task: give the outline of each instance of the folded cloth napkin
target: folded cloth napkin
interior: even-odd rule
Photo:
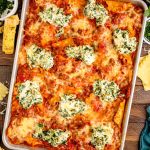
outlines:
[[[146,110],[147,110],[147,118],[145,124],[145,126],[142,131],[140,136],[139,149],[140,150],[150,150],[150,106],[148,106]]]

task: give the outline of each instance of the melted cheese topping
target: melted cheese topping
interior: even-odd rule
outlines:
[[[141,31],[142,9],[130,3],[120,3],[116,1],[111,5],[106,5],[105,1],[87,0],[32,0],[29,4],[24,35],[23,45],[20,51],[18,66],[18,71],[12,99],[12,109],[11,120],[7,130],[7,136],[13,144],[22,144],[41,148],[52,149],[87,149],[119,149],[121,140],[121,134],[122,130],[121,123],[121,119],[117,125],[114,118],[121,102],[122,98],[119,96],[119,92],[124,95],[125,105],[128,98],[132,79],[134,59],[134,54],[122,55],[116,47],[113,36],[116,29],[125,29],[129,31],[128,41],[135,36],[137,40]],[[35,123],[30,125],[33,130],[28,129],[22,131],[27,132],[24,137],[23,133],[19,134],[17,128],[20,132],[21,123],[24,117],[35,119]],[[20,98],[23,105],[30,109],[23,109],[20,105],[18,94],[21,94]],[[33,86],[26,86],[25,81],[33,82]],[[42,124],[42,128],[38,129],[36,127],[37,124]],[[19,92],[21,84],[25,85],[20,93]],[[33,101],[35,98],[40,98],[40,101]],[[134,45],[128,44],[128,49]],[[119,39],[124,42],[119,34]],[[108,125],[110,121],[112,125]],[[13,128],[16,133],[13,133]]]
[[[75,31],[76,32],[79,30],[87,30],[91,28],[91,24],[90,26],[89,22],[87,18],[83,18],[75,20],[72,24],[72,27]]]
[[[8,133],[9,137],[13,138],[12,139],[16,138],[21,142],[25,140],[25,137],[29,136],[28,135],[33,133],[34,131],[36,122],[37,122],[35,118],[25,118],[25,117],[20,120],[22,121],[16,120],[18,119],[13,120],[12,125],[12,127],[8,129]],[[17,127],[16,125],[17,123]]]

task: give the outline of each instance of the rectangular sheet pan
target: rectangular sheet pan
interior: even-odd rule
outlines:
[[[6,135],[6,130],[9,124],[10,119],[11,115],[11,106],[12,100],[13,88],[15,83],[17,71],[18,66],[17,65],[18,58],[18,54],[22,44],[24,27],[26,17],[29,4],[29,0],[23,0],[23,2],[21,18],[18,36],[16,49],[14,61],[12,74],[11,78],[11,82],[9,92],[7,107],[5,118],[4,126],[3,131],[3,135],[2,137],[4,145],[8,148],[14,150],[30,150],[34,149],[39,150],[43,150],[40,148],[33,148],[23,145],[17,145],[11,144]],[[126,135],[129,119],[130,113],[133,97],[136,80],[137,73],[140,56],[142,48],[143,39],[146,22],[147,17],[143,17],[142,31],[141,31],[138,48],[135,63],[133,77],[132,81],[132,85],[131,94],[127,104],[126,105],[126,106],[123,123],[123,129],[121,145],[120,150],[124,150],[124,146]],[[129,2],[128,1],[133,3],[134,4],[139,6],[145,10],[147,9],[147,5],[141,0],[121,0],[127,2]]]

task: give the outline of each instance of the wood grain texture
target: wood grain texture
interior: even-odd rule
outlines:
[[[131,111],[130,119],[127,133],[125,146],[124,150],[138,150],[138,145],[139,137],[140,133],[144,126],[146,113],[145,110],[145,108],[149,105],[150,101],[150,90],[149,92],[145,92],[143,89],[142,83],[140,79],[138,77],[137,79],[136,86],[134,96],[133,103]],[[14,55],[6,55],[1,51],[2,39],[2,35],[0,35],[0,82],[6,83],[6,80],[9,84],[10,82],[10,80],[12,68],[13,59]],[[148,53],[148,49],[150,52],[150,47],[149,45],[144,43],[143,45],[142,52],[142,56],[146,55]],[[3,121],[3,116],[0,116],[0,136],[1,136]],[[21,7],[21,0],[19,0],[20,5],[19,6],[19,13],[20,15]],[[7,150],[9,150],[5,147],[4,147],[0,139],[0,146],[1,146]],[[6,85],[9,86],[9,85],[10,84]]]

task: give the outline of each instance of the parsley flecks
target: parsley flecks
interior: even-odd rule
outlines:
[[[96,80],[93,85],[93,90],[95,95],[100,97],[102,101],[108,102],[112,102],[116,99],[120,92],[119,86],[114,82],[113,81],[101,80]]]
[[[27,51],[27,61],[31,69],[32,68],[36,68],[40,67],[47,70],[53,67],[54,63],[53,57],[50,51],[48,51],[42,48],[37,46],[37,45],[34,44],[32,45],[28,48],[27,47],[26,53]]]
[[[49,4],[45,10],[39,13],[39,15],[42,20],[42,21],[47,22],[48,22],[53,25],[59,27],[63,27],[67,26],[72,17],[72,15],[65,15],[64,11],[63,9],[58,7],[54,4]]]
[[[40,92],[40,89],[39,85],[35,82],[27,80],[26,82],[20,84],[18,88],[18,95],[17,95],[20,105],[25,109],[27,109],[31,107],[32,105],[42,103],[43,101],[43,100],[42,96]]]
[[[95,0],[89,0],[88,4],[85,6],[84,13],[88,18],[92,19],[96,19],[96,24],[97,26],[102,25],[104,25],[109,17],[108,14],[108,12],[102,4],[97,4]]]
[[[104,150],[104,148],[106,144],[110,144],[112,141],[113,131],[114,133],[113,129],[109,123],[105,125],[102,124],[95,128],[92,128],[92,131],[91,144],[95,146],[96,150]]]
[[[95,60],[96,56],[94,52],[94,48],[89,45],[83,45],[81,46],[71,47],[67,47],[66,50],[66,55],[71,58],[75,58],[81,60],[88,65],[91,65]]]
[[[60,129],[56,129],[44,130],[44,126],[43,124],[39,124],[36,126],[35,133],[33,135],[34,138],[42,139],[42,140],[47,142],[49,143],[54,147],[56,147],[62,144],[65,144],[66,143],[68,138],[69,138],[70,134],[70,132],[68,131],[64,131]]]
[[[124,54],[129,54],[135,51],[136,49],[137,44],[136,39],[136,37],[130,37],[129,34],[128,30],[126,30],[116,29],[115,31],[114,29],[113,36],[113,41],[116,49],[119,53]]]
[[[59,105],[59,109],[58,109],[61,116],[65,118],[71,118],[71,117],[76,115],[77,114],[81,113],[87,109],[87,104],[86,106],[85,102],[81,101],[81,100],[76,98],[76,95],[70,94],[63,94],[65,95],[61,96],[61,100]]]

